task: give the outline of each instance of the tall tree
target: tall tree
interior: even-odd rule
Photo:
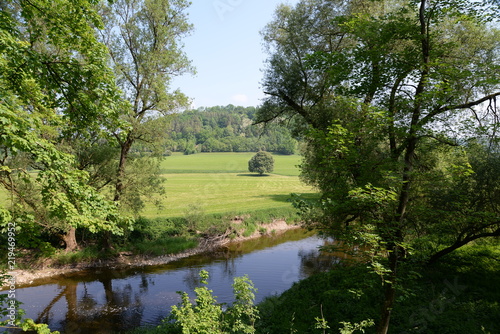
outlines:
[[[119,0],[102,7],[101,11],[105,24],[105,29],[101,31],[101,39],[108,47],[118,84],[123,93],[123,97],[131,105],[121,111],[121,117],[127,122],[127,126],[112,129],[114,137],[119,146],[120,151],[115,184],[114,201],[121,201],[127,187],[126,176],[131,148],[136,141],[148,143],[152,146],[160,141],[166,127],[160,123],[167,118],[158,118],[187,106],[188,98],[178,90],[170,91],[170,84],[174,77],[194,70],[182,50],[181,39],[191,31],[192,27],[187,21],[185,10],[190,4],[184,0]]]
[[[471,138],[482,138],[483,145],[496,134],[497,126],[496,98],[500,95],[499,31],[487,21],[492,18],[496,8],[484,2],[423,0],[417,1],[331,1],[302,1],[294,8],[282,6],[277,10],[276,17],[263,32],[270,54],[263,85],[268,96],[259,112],[259,120],[292,119],[306,135],[309,143],[302,168],[303,178],[321,190],[323,198],[313,206],[302,203],[302,208],[313,216],[317,226],[331,230],[338,236],[364,238],[378,254],[387,254],[386,258],[374,266],[384,278],[385,293],[378,333],[388,333],[391,311],[394,307],[399,265],[410,256],[407,251],[410,245],[418,245],[437,230],[430,214],[424,217],[422,213],[435,209],[439,193],[443,194],[450,184],[457,185],[475,177],[475,172],[468,160],[471,155],[458,153],[467,150],[466,142]],[[453,229],[448,230],[449,240],[457,241],[429,257],[433,260],[479,237],[500,236],[500,221],[495,206],[470,207],[478,210],[474,216],[454,222]],[[430,183],[424,176],[437,177],[447,172],[448,183]],[[468,195],[454,197],[466,206],[472,190],[464,186],[460,189]],[[442,154],[443,149],[456,148],[454,156]],[[450,215],[457,206],[447,206]]]
[[[102,23],[94,8],[96,1],[86,0],[24,1],[8,0],[0,3],[0,125],[0,185],[10,193],[11,204],[0,209],[1,225],[16,224],[28,239],[44,230],[61,237],[69,251],[77,247],[74,233],[76,228],[84,228],[93,232],[103,230],[120,233],[119,218],[115,204],[107,201],[88,182],[88,174],[76,168],[74,156],[67,153],[64,147],[64,138],[71,133],[85,133],[89,128],[97,131],[102,128],[104,122],[118,122],[116,107],[120,100],[113,78],[113,74],[107,66],[107,49],[96,40],[94,27],[101,28]]]

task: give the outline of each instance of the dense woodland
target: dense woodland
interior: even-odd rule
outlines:
[[[220,106],[188,110],[170,117],[170,121],[167,127],[166,152],[182,152],[189,154],[200,152],[251,152],[266,151],[281,154],[294,154],[297,150],[297,140],[292,137],[290,130],[286,127],[271,124],[267,125],[254,125],[257,108],[253,107],[240,107],[229,105],[224,107]]]
[[[296,150],[298,137],[302,143],[301,179],[319,190],[318,198],[294,198],[306,226],[341,241],[348,251],[354,249],[358,262],[322,275],[261,306],[262,322],[253,303],[253,285],[246,279],[236,281],[236,303],[225,310],[213,300],[208,289],[197,288],[197,306],[186,296],[173,313],[174,321],[156,328],[157,332],[216,333],[295,332],[295,313],[302,333],[337,331],[348,333],[364,330],[385,334],[395,329],[411,333],[498,333],[498,292],[487,292],[498,283],[498,245],[500,234],[500,112],[497,101],[500,96],[500,5],[497,1],[433,0],[304,0],[295,5],[279,5],[271,22],[261,32],[268,55],[262,84],[267,97],[259,108],[217,107],[189,111],[189,97],[170,87],[173,78],[195,70],[182,48],[182,40],[192,29],[186,11],[190,3],[184,0],[111,0],[10,0],[0,2],[0,183],[6,199],[0,208],[1,242],[10,246],[5,257],[14,257],[28,250],[47,255],[62,247],[68,254],[79,250],[81,239],[112,255],[118,239],[133,242],[154,230],[151,221],[138,219],[145,200],[164,195],[159,160],[170,152],[237,152],[265,150],[288,155]],[[434,304],[447,298],[429,292],[429,285],[441,284],[446,271],[466,276],[470,293],[461,292],[458,304],[446,303],[437,311]],[[190,229],[187,219],[158,223],[170,232],[162,236],[181,236],[176,232]],[[414,313],[430,301],[435,312],[430,317]],[[454,316],[457,323],[472,316],[472,327],[451,325]],[[16,324],[31,329],[37,325],[17,319]],[[222,233],[214,219],[208,229]],[[437,317],[451,309],[446,319]]]

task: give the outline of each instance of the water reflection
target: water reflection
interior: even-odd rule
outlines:
[[[17,297],[22,303],[28,317],[34,318],[39,322],[48,323],[51,328],[68,334],[79,333],[117,333],[148,324],[156,325],[168,314],[171,306],[176,304],[181,300],[176,291],[187,291],[191,293],[200,283],[198,273],[202,268],[210,272],[210,286],[219,302],[227,303],[232,300],[232,281],[235,276],[248,275],[258,289],[256,297],[257,302],[269,295],[282,292],[287,289],[295,282],[319,271],[325,270],[339,262],[338,256],[334,256],[318,251],[318,246],[324,246],[327,241],[300,230],[293,230],[276,237],[263,238],[228,246],[207,254],[195,256],[162,266],[118,270],[104,269],[49,279],[32,286],[18,289]]]
[[[120,274],[115,271],[103,271],[98,274],[94,281],[82,281],[80,277],[61,278],[55,289],[51,285],[31,288],[24,288],[19,291],[19,298],[26,305],[22,306],[28,311],[28,316],[35,318],[37,322],[50,324],[53,329],[59,329],[66,333],[111,333],[116,332],[118,323],[121,327],[121,330],[136,327],[141,325],[145,308],[143,304],[143,297],[147,295],[151,281],[145,273],[138,276],[137,284],[132,280],[125,283],[121,281]],[[38,298],[47,296],[51,292],[56,292],[47,301],[40,311],[39,305],[43,305],[43,301],[39,302]],[[31,315],[32,311],[38,312],[38,316]],[[38,291],[42,291],[43,295],[38,295]]]

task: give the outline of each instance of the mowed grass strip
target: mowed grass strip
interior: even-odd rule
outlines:
[[[152,205],[148,205],[142,215],[149,218],[160,217],[176,217],[185,216],[189,209],[194,205],[201,209],[206,213],[227,213],[236,212],[240,213],[249,211],[290,206],[291,193],[308,194],[315,192],[312,188],[302,183],[299,179],[299,170],[297,166],[301,160],[299,156],[289,156],[275,155],[275,172],[262,176],[248,172],[247,168],[248,160],[256,153],[207,153],[186,156],[176,154],[169,157],[161,164],[166,180],[165,185],[167,194],[162,200],[162,208],[158,208]]]

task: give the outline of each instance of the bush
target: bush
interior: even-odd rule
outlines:
[[[172,307],[171,320],[176,322],[167,322],[166,327],[172,329],[166,331],[170,333],[208,333],[212,334],[235,333],[246,333],[250,334],[255,333],[255,321],[259,318],[258,309],[254,306],[255,292],[257,291],[252,282],[247,276],[234,278],[233,289],[235,300],[233,304],[224,311],[222,305],[218,303],[210,290],[205,286],[195,288],[196,300],[194,305],[186,292],[181,293],[182,301],[180,305]],[[206,286],[208,279],[208,272],[202,270],[200,273],[201,282]]]

